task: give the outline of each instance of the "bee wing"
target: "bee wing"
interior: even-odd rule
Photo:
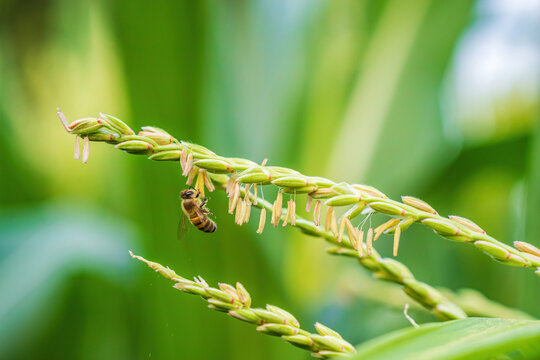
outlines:
[[[178,228],[177,237],[179,241],[183,241],[182,240],[189,231],[191,229],[191,225],[186,215],[182,213],[179,221]]]

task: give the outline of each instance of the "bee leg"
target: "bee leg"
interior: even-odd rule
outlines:
[[[201,211],[206,214],[212,215],[214,217],[216,216],[208,209],[201,206]]]
[[[206,204],[208,200],[208,198],[204,198],[201,203],[200,207],[204,207]]]

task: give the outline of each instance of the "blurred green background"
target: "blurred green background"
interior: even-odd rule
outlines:
[[[171,284],[129,257],[128,250],[171,267],[186,278],[201,274],[209,283],[241,281],[251,293],[255,306],[274,304],[293,312],[308,331],[317,320],[335,329],[354,345],[394,329],[410,326],[402,313],[405,298],[395,307],[385,303],[389,296],[352,260],[325,255],[323,240],[306,237],[289,228],[267,229],[261,236],[255,233],[256,221],[239,228],[227,213],[224,193],[212,193],[209,207],[217,216],[219,229],[212,237],[193,230],[181,243],[175,238],[181,210],[178,195],[185,181],[174,163],[158,163],[122,153],[105,144],[92,144],[89,164],[72,160],[73,142],[56,117],[56,107],[61,107],[70,121],[104,112],[121,118],[135,129],[145,125],[161,126],[179,139],[200,143],[220,154],[291,167],[308,174],[375,186],[392,198],[410,194],[426,200],[443,215],[456,214],[470,218],[504,243],[521,240],[540,246],[540,130],[538,126],[540,82],[540,2],[536,0],[437,1],[433,0],[154,1],[100,0],[4,0],[0,4],[0,359],[308,359],[310,355],[270,336],[258,335],[253,327],[208,310],[201,300],[170,288]],[[472,248],[444,240],[418,224],[402,235],[399,257],[422,282],[454,289],[472,287],[501,303],[540,316],[538,278],[530,271],[498,264]],[[382,255],[391,256],[391,237],[384,237],[376,243]],[[418,322],[437,320],[427,312],[411,310]]]

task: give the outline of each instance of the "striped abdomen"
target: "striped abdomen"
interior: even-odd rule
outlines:
[[[198,211],[194,211],[194,214],[191,214],[189,218],[190,222],[196,227],[200,230],[204,232],[211,233],[215,231],[217,227],[214,221],[213,221],[205,214],[203,214]]]

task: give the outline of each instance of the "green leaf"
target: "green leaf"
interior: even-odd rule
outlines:
[[[41,207],[35,206],[27,210],[16,211],[12,209],[0,211],[0,311],[0,354],[8,358],[22,349],[52,322],[58,300],[64,296],[64,290],[76,275],[83,273],[99,276],[114,283],[120,288],[128,286],[129,270],[131,266],[126,250],[136,247],[136,234],[130,224],[118,217],[98,211],[91,211],[89,207],[83,208],[75,204],[63,203],[52,203]],[[71,311],[80,312],[80,309],[62,309],[67,312]]]
[[[419,360],[424,359],[473,359],[477,360],[486,359],[538,359],[540,355],[540,321],[482,318],[468,318],[448,322],[423,325],[418,328],[408,328],[393,332],[365,343],[357,348],[357,353],[352,359],[383,359],[387,360],[394,359],[404,360],[409,359]]]

